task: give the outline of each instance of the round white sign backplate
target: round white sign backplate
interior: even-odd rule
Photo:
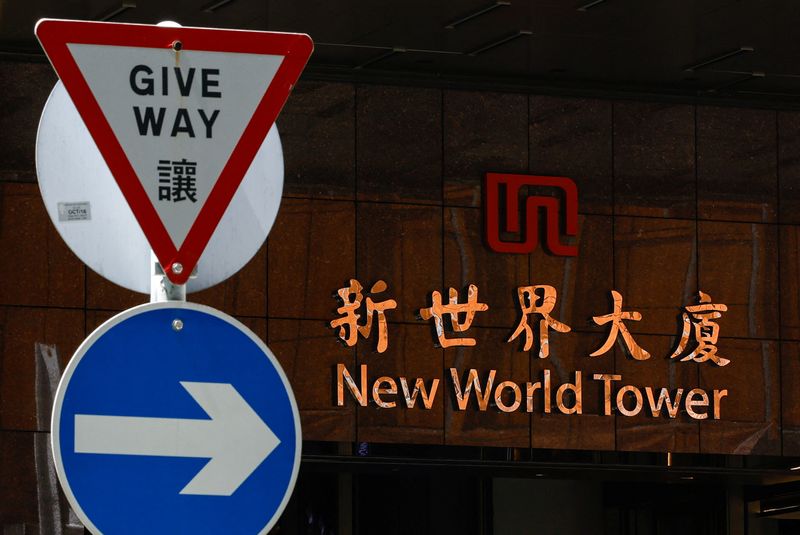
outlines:
[[[65,242],[80,259],[101,276],[121,286],[140,293],[149,294],[151,282],[150,247],[133,214],[64,87],[59,80],[51,93],[41,116],[36,143],[36,164],[40,189],[47,212]],[[250,166],[198,263],[196,276],[187,282],[187,292],[199,291],[219,283],[239,271],[260,249],[277,215],[283,189],[283,156],[277,128],[273,125]]]

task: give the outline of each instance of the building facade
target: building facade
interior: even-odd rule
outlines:
[[[421,84],[386,84],[324,79],[311,73],[298,84],[278,120],[285,161],[284,201],[264,247],[242,271],[220,285],[188,297],[236,316],[263,339],[279,359],[294,388],[302,419],[304,454],[298,487],[276,533],[795,533],[800,496],[795,469],[800,460],[800,248],[800,113],[780,104],[740,106],[668,98],[576,96]],[[58,490],[48,448],[51,403],[60,373],[81,340],[117,312],[148,300],[100,278],[69,251],[48,219],[36,183],[34,151],[38,117],[57,77],[43,59],[14,58],[0,62],[6,85],[0,117],[0,243],[5,253],[0,260],[0,521],[4,534],[83,533]],[[529,253],[492,251],[484,223],[491,210],[502,220],[519,208],[521,221],[537,220],[542,236]],[[487,174],[570,178],[577,188],[577,206],[570,206],[564,189],[533,179],[503,208],[486,204]],[[556,255],[546,233],[553,227],[571,253]],[[549,199],[549,208],[525,213],[530,198]],[[367,309],[366,298],[386,307],[382,315]],[[574,208],[576,232],[565,231],[565,222]],[[494,241],[519,240],[503,231]],[[469,309],[445,308],[453,303],[475,305]],[[370,333],[357,330],[373,317]]]

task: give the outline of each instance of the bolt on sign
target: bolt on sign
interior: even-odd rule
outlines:
[[[175,284],[185,284],[312,52],[313,45],[308,35],[298,34],[82,22],[44,19],[37,23],[35,33],[80,114],[169,279]]]
[[[574,371],[573,380],[554,387],[550,370],[543,370],[541,380],[522,384],[507,380],[498,380],[496,369],[489,370],[484,381],[477,369],[462,370],[449,368],[449,380],[458,410],[466,411],[473,396],[479,410],[486,411],[491,399],[501,412],[534,411],[537,406],[545,413],[551,413],[554,397],[557,410],[564,414],[583,414],[583,384],[588,380],[603,383],[603,415],[612,416],[612,404],[623,417],[644,413],[657,417],[676,418],[681,406],[692,419],[721,419],[722,401],[729,394],[727,389],[678,388],[673,391],[666,387],[625,385],[621,374],[595,373],[588,377],[580,370]],[[412,410],[420,399],[423,409],[431,409],[443,378],[379,377],[368,385],[368,364],[361,364],[356,374],[340,362],[335,371],[336,406],[345,406],[346,393],[361,406],[367,406],[371,398],[378,408],[389,409],[403,406]],[[700,291],[697,304],[685,306],[681,312],[682,328],[677,346],[672,354],[662,356],[672,361],[706,363],[722,367],[732,362],[718,353],[717,343],[721,326],[716,322],[728,308],[725,304],[715,303],[710,295]],[[538,357],[543,360],[550,356],[550,330],[561,336],[569,336],[572,328],[551,315],[557,301],[557,289],[549,284],[517,287],[519,321],[506,343],[520,341],[524,352],[537,346]],[[397,307],[397,302],[391,298],[376,302],[368,295],[364,306],[363,286],[353,278],[348,286],[338,289],[337,294],[343,305],[336,310],[342,315],[329,323],[345,346],[356,346],[359,335],[367,339],[372,335],[373,315],[378,316],[377,349],[378,357],[387,350],[390,341],[386,313]],[[469,284],[465,302],[459,302],[459,291],[449,287],[447,304],[443,302],[441,292],[431,292],[431,307],[419,308],[419,320],[433,322],[435,337],[433,344],[444,349],[461,346],[473,347],[478,343],[467,333],[477,313],[490,313],[488,304],[479,302],[479,287]],[[634,361],[650,361],[652,354],[637,343],[625,323],[640,321],[643,316],[639,311],[625,309],[622,294],[612,289],[612,311],[591,318],[596,325],[607,327],[607,337],[601,346],[585,357],[589,359],[603,357],[618,343]],[[382,279],[372,286],[372,295],[388,290]]]

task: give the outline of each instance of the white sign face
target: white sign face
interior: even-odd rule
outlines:
[[[168,278],[174,284],[186,284],[270,130],[313,50],[312,40],[305,34],[248,31],[41,19],[34,30],[94,142]],[[61,199],[57,202],[91,202],[88,198]]]
[[[47,102],[40,121],[36,149],[36,161],[39,185],[47,212],[65,242],[79,258],[98,274],[121,286],[140,293],[149,294],[151,285],[150,246],[135,217],[61,82],[57,82]],[[278,212],[283,186],[283,160],[278,130],[273,126],[230,203],[197,265],[197,275],[187,281],[187,292],[196,292],[221,282],[240,270],[260,249]]]
[[[67,44],[78,66],[176,248],[180,248],[229,158],[280,66],[283,56],[253,54],[163,49],[81,44]]]

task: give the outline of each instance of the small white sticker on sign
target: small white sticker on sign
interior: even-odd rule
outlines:
[[[91,220],[91,207],[89,202],[58,202],[58,218],[60,222],[73,221],[86,221]]]

